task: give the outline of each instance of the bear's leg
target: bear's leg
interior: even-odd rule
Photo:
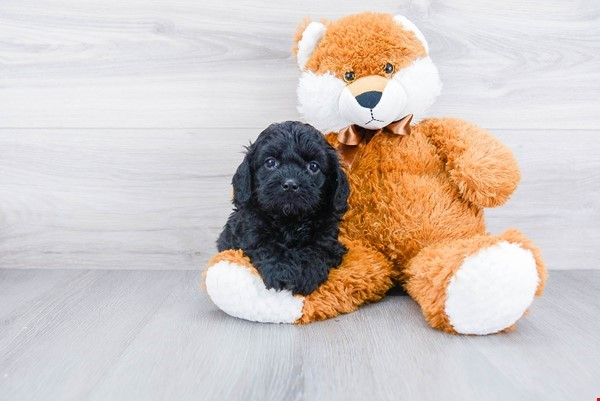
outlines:
[[[397,274],[393,269],[392,264],[384,255],[373,249],[363,245],[358,241],[343,241],[349,251],[344,257],[341,265],[337,268],[330,271],[327,281],[320,286],[317,290],[307,296],[304,302],[302,317],[298,319],[297,323],[303,324],[334,317],[346,313],[354,311],[364,304],[380,300],[393,285],[392,277]]]
[[[290,291],[278,291],[266,288],[258,272],[251,264],[249,259],[243,255],[242,251],[223,251],[211,260],[204,274],[207,292],[215,305],[230,315],[252,321],[276,323],[297,323],[302,324],[333,317],[353,311],[363,304],[381,299],[392,285],[392,265],[382,254],[356,241],[343,241],[349,250],[339,267],[331,270],[327,280],[313,293],[305,297],[298,295],[294,296]]]
[[[209,295],[214,304],[229,315],[246,320],[269,323],[293,323],[301,317],[304,297],[294,295],[289,291],[278,291],[266,288],[258,272],[241,250],[226,250],[216,255],[209,263],[204,273],[204,284]]]
[[[516,230],[509,230],[498,236],[480,235],[464,239],[451,240],[426,247],[409,262],[403,274],[406,289],[410,296],[420,305],[427,320],[432,327],[451,333],[484,335],[510,330],[523,315],[531,304],[535,295],[541,295],[546,279],[546,270],[540,252],[523,234]]]

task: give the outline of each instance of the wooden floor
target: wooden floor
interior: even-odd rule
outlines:
[[[553,271],[544,297],[535,302],[531,315],[524,319],[514,333],[483,337],[453,336],[428,329],[417,307],[407,296],[392,296],[349,315],[306,326],[256,324],[229,317],[213,306],[204,293],[198,291],[198,271],[165,271],[47,270],[0,270],[0,400],[8,400],[170,400],[512,400],[592,400],[600,396],[600,302],[600,271]]]

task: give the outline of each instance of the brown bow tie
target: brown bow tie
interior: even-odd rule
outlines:
[[[366,144],[376,135],[381,132],[383,132],[395,135],[406,135],[410,134],[410,125],[413,115],[411,114],[378,130],[369,130],[357,125],[351,125],[339,131],[337,138],[339,143],[338,148],[342,158],[348,167],[350,167],[357,153],[359,146],[358,146],[362,141]]]

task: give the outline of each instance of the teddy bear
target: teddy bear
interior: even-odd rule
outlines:
[[[249,259],[239,250],[223,251],[211,259],[204,274],[207,292],[215,305],[232,316],[259,322],[304,324],[352,312],[362,305],[380,300],[391,287],[400,284],[418,305],[430,326],[448,333],[482,335],[512,330],[544,288],[547,274],[540,250],[520,231],[510,229],[498,235],[487,233],[483,209],[502,205],[509,199],[520,179],[519,169],[511,151],[488,132],[469,122],[453,118],[428,118],[415,122],[442,91],[439,74],[429,55],[429,47],[422,32],[404,16],[376,13],[362,13],[331,21],[306,21],[300,25],[296,37],[294,51],[301,74],[297,91],[299,111],[307,122],[318,128],[339,152],[350,186],[349,209],[340,225],[340,239],[348,249],[340,266],[332,270],[324,283],[308,296],[301,296],[267,288]]]

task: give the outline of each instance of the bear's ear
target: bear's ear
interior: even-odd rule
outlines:
[[[424,36],[420,30],[416,27],[417,26],[405,17],[406,16],[399,15],[394,16],[394,21],[399,24],[405,29],[414,33],[417,38],[423,45],[428,55],[429,53],[429,49],[428,44]]]
[[[295,46],[293,50],[296,55],[299,68],[303,71],[311,55],[325,34],[326,28],[324,24],[319,22],[311,22],[309,18],[299,25],[296,33]]]

